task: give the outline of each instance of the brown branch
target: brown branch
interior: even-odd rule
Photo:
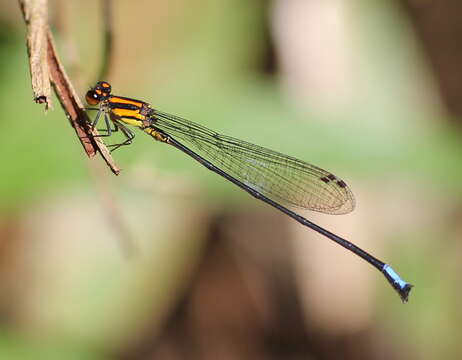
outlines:
[[[110,152],[98,136],[96,129],[90,129],[89,125],[90,121],[87,114],[84,110],[82,103],[76,93],[73,86],[68,77],[57,54],[52,35],[49,29],[47,19],[47,0],[18,0],[28,29],[28,49],[30,61],[32,82],[34,90],[35,101],[42,103],[46,103],[49,107],[50,101],[51,91],[46,92],[46,88],[50,89],[52,84],[55,92],[68,119],[75,130],[78,137],[86,153],[90,158],[95,156],[99,152],[114,174],[118,175],[120,171],[111,156]],[[34,87],[35,83],[38,86],[37,91]],[[41,59],[39,64],[36,63],[39,58]],[[41,17],[40,21],[35,17]]]
[[[47,0],[19,0],[19,2],[27,28],[27,45],[32,86],[34,97],[34,101],[41,104],[46,103],[46,108],[51,107],[51,88],[49,78],[49,71],[48,64],[46,60],[47,54],[47,39],[46,35],[48,11],[47,10]]]

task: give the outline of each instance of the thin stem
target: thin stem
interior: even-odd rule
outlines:
[[[47,110],[51,105],[51,87],[49,77],[49,69],[47,59],[47,32],[48,26],[47,22],[48,14],[47,0],[19,0],[19,2],[27,28],[27,46],[29,58],[29,63],[32,87],[34,95],[34,101],[41,104],[45,104]]]

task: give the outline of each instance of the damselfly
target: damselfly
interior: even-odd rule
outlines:
[[[90,109],[99,111],[91,125],[94,129],[102,116],[106,126],[103,136],[111,136],[114,131],[120,130],[127,138],[123,143],[108,145],[114,150],[122,146],[131,144],[135,135],[126,125],[134,126],[161,142],[168,144],[182,151],[207,168],[243,189],[254,197],[268,204],[302,224],[314,230],[356,254],[381,272],[400,296],[403,302],[407,301],[412,285],[404,281],[391,267],[350,242],[315,224],[285,206],[291,206],[331,214],[343,214],[353,211],[355,204],[353,194],[345,182],[331,173],[320,168],[297,159],[244,141],[217,133],[205,127],[185,119],[162,112],[153,108],[146,102],[111,94],[111,84],[101,81],[87,92],[86,100],[90,105],[99,107]],[[183,141],[194,149],[188,147],[179,141]]]

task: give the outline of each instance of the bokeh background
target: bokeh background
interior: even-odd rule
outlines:
[[[462,237],[462,66],[462,3],[456,0],[146,0],[113,2],[114,50],[109,78],[117,94],[143,99],[157,108],[187,118],[221,132],[301,158],[338,174],[354,189],[358,208],[349,215],[331,216],[303,211],[305,217],[356,243],[393,266],[408,281],[415,285],[408,304],[403,304],[380,273],[354,255],[262,204],[175,150],[139,133],[133,145],[113,153],[122,174],[115,178],[100,159],[88,160],[57,101],[50,112],[33,103],[25,42],[25,28],[16,1],[1,0],[0,10],[0,359],[455,359],[462,355],[461,275]],[[87,0],[50,1],[50,20],[66,70],[81,95],[95,82],[102,56],[103,38],[100,2]]]

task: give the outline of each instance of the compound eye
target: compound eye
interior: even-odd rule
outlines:
[[[111,85],[107,82],[103,81],[99,81],[101,82],[98,82],[98,86],[106,96],[110,94],[112,89]]]
[[[100,101],[100,95],[97,94],[96,91],[92,90],[89,90],[86,94],[86,100],[89,105],[97,105]]]

